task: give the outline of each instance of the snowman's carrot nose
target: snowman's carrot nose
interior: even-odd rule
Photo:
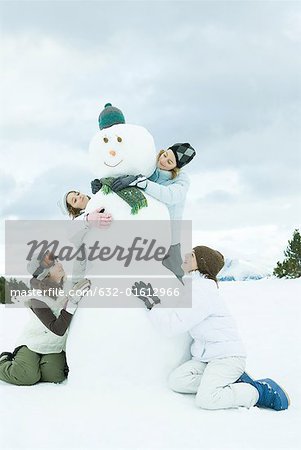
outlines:
[[[110,150],[109,153],[111,156],[116,156],[116,151],[112,150]]]

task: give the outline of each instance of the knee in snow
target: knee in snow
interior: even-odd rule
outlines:
[[[22,385],[27,386],[29,386],[34,385],[40,381],[40,375],[36,374],[26,374],[22,379]]]
[[[172,390],[176,392],[180,392],[181,391],[180,386],[180,377],[177,375],[176,370],[169,375],[168,382],[168,387]]]

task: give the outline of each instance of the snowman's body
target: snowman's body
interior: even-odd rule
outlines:
[[[140,209],[138,214],[131,214],[131,207],[115,193],[110,193],[106,195],[100,190],[89,201],[85,211],[87,213],[95,211],[98,207],[104,207],[106,211],[112,214],[113,220],[162,220],[169,221],[169,214],[166,206],[157,200],[144,193],[147,200],[148,206]]]
[[[67,346],[67,354],[70,371],[68,384],[84,386],[88,380],[89,384],[107,386],[111,383],[122,384],[126,381],[134,387],[138,383],[148,384],[158,380],[163,384],[169,371],[177,366],[183,359],[183,355],[188,347],[187,336],[180,336],[176,339],[170,339],[160,336],[150,323],[145,308],[141,308],[140,300],[136,298],[137,308],[101,308],[102,297],[98,297],[100,308],[85,308],[85,298],[83,299],[72,324]],[[145,128],[133,125],[118,124],[97,132],[92,140],[89,148],[91,167],[95,177],[100,178],[142,174],[149,178],[156,166],[156,152],[152,136]],[[115,193],[104,194],[100,190],[89,202],[85,212],[90,212],[101,206],[112,214],[113,220],[169,220],[169,214],[166,206],[143,192],[149,205],[139,210],[138,214],[132,215],[130,206]],[[137,280],[150,281],[156,286],[155,281],[137,277]],[[171,274],[166,268],[166,276]],[[116,275],[116,285],[119,284]],[[163,226],[166,228],[166,221]]]

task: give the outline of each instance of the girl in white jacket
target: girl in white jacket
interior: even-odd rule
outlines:
[[[183,267],[192,279],[192,307],[175,309],[155,307],[150,307],[149,318],[156,327],[168,336],[172,336],[182,333],[189,332],[193,340],[191,348],[192,359],[184,363],[170,374],[169,385],[172,390],[182,393],[196,394],[196,405],[205,409],[222,409],[226,408],[259,406],[278,410],[287,409],[289,401],[287,394],[272,380],[268,379],[255,381],[245,374],[246,356],[244,347],[236,328],[235,322],[219,294],[216,276],[224,264],[223,255],[219,252],[204,246],[196,246],[191,253],[185,256]],[[153,306],[161,303],[159,298],[151,295],[150,299],[154,302]],[[138,295],[146,304],[151,305],[143,295]],[[137,293],[137,283],[133,288]]]

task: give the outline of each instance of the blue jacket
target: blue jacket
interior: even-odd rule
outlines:
[[[178,175],[173,179],[171,179],[171,172],[162,170],[157,168],[148,180],[145,190],[146,193],[156,199],[166,204],[168,208],[171,220],[178,221],[171,224],[172,232],[172,244],[180,243],[180,220],[182,220],[183,212],[187,193],[189,188],[190,182],[188,175],[184,172],[180,171]]]

